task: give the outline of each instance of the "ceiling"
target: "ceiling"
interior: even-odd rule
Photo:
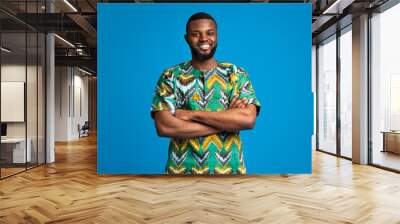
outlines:
[[[26,29],[30,32],[54,32],[59,36],[55,38],[56,52],[56,65],[80,66],[96,73],[97,37],[97,2],[110,3],[165,2],[194,2],[193,0],[189,1],[181,0],[153,0],[155,1],[146,0],[47,0],[47,5],[45,0],[0,0],[0,19],[1,29],[3,33],[2,38],[6,38],[1,43],[9,43],[9,47],[15,48],[17,53],[26,49],[18,46],[25,46],[25,38],[22,38]],[[351,24],[351,17],[361,13],[376,8],[388,0],[266,0],[251,0],[250,2],[286,3],[312,3],[313,13],[312,21],[313,42],[316,43],[332,33],[336,32],[338,21],[341,20],[341,26],[346,26],[346,21]],[[36,45],[32,43],[28,45],[27,53],[32,52]],[[215,2],[215,0],[194,0],[197,2]],[[220,0],[217,2],[233,2],[231,1]],[[237,2],[249,2],[249,1],[242,0]]]

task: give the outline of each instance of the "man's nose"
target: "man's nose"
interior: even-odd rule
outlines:
[[[207,41],[207,35],[205,34],[200,34],[199,40],[202,42]]]

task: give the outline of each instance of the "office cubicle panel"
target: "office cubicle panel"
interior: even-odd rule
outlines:
[[[184,39],[187,19],[194,13],[203,11],[212,15],[217,22],[218,46],[216,53],[217,60],[230,62],[242,67],[247,71],[261,105],[261,110],[253,130],[241,132],[244,160],[249,174],[283,173],[311,173],[311,138],[313,126],[313,103],[311,87],[311,5],[307,4],[116,4],[98,4],[98,170],[99,174],[163,174],[167,159],[169,139],[158,137],[150,113],[155,86],[163,70],[191,59],[191,53]]]

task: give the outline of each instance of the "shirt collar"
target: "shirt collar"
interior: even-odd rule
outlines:
[[[221,65],[219,61],[215,61],[217,62],[217,66],[212,69],[205,71],[201,71],[195,68],[191,65],[191,61],[186,61],[183,65],[183,69],[185,73],[191,73],[197,76],[200,76],[207,73],[215,71],[217,68],[222,69]]]

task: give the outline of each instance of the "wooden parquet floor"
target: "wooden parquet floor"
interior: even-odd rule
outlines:
[[[110,176],[97,176],[96,171],[96,137],[90,137],[83,140],[56,145],[56,163],[39,167],[24,173],[0,181],[0,223],[152,223],[302,223],[369,223],[373,224],[400,223],[400,175],[368,166],[353,165],[351,162],[318,152],[313,152],[313,175],[252,175],[241,177],[181,177],[124,175]]]

